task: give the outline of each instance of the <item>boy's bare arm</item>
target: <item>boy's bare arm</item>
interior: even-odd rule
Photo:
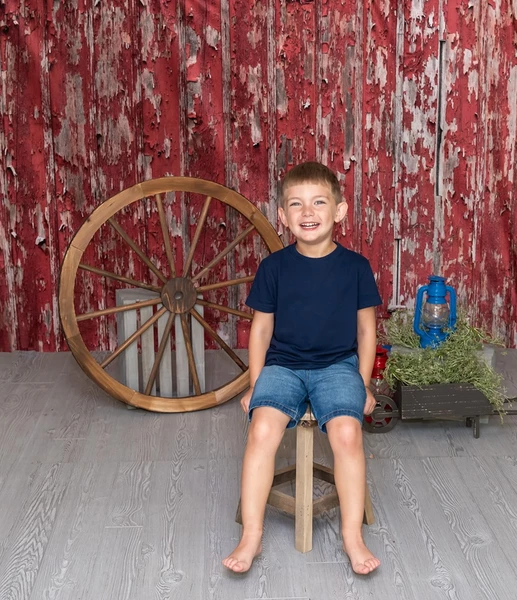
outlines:
[[[249,364],[250,388],[244,395],[241,400],[241,405],[244,411],[248,412],[249,403],[257,379],[265,363],[266,354],[273,334],[274,322],[274,313],[266,313],[255,310],[250,333],[249,344]]]
[[[375,406],[375,399],[369,387],[372,372],[375,359],[377,340],[375,307],[370,307],[359,310],[357,314],[357,335],[358,345],[359,371],[364,381],[367,392],[366,406],[364,410],[365,414],[370,414],[373,410]]]

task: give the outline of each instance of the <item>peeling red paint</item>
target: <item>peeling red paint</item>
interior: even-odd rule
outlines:
[[[221,0],[208,3],[195,0],[44,3],[40,0],[6,1],[0,5],[0,266],[6,277],[0,289],[0,349],[64,350],[57,312],[59,265],[74,232],[101,201],[141,180],[166,175],[189,175],[216,181],[240,191],[276,224],[277,181],[292,164],[309,159],[321,160],[337,172],[350,210],[346,220],[337,230],[338,240],[370,258],[385,302],[381,314],[392,305],[412,305],[417,288],[432,271],[446,276],[476,324],[485,326],[514,347],[517,342],[516,232],[517,78],[517,6],[515,1],[411,0],[281,2],[277,0]],[[154,278],[107,224],[95,237],[83,260],[149,282]],[[153,198],[120,217],[122,225],[163,269],[166,261]],[[174,233],[173,248],[183,261],[204,199],[177,194],[165,199],[166,215]],[[194,257],[194,270],[215,255],[245,226],[238,214],[214,204],[208,218],[212,232],[202,239]],[[112,305],[117,284],[83,272],[78,278],[77,307],[81,312]],[[210,276],[216,279],[253,272],[265,248],[252,234],[229,262],[219,265]],[[223,337],[239,347],[247,343],[248,323],[234,327],[232,318],[207,309],[207,315]],[[115,320],[105,320],[96,331],[88,322],[80,326],[92,349],[115,344]],[[231,291],[232,301],[242,308],[247,290]],[[228,301],[225,291],[213,293],[213,301]]]

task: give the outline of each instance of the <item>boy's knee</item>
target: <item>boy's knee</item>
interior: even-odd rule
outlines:
[[[362,448],[362,432],[361,425],[358,420],[353,417],[338,417],[328,422],[326,425],[330,443],[333,450],[341,449],[354,450],[352,449]]]
[[[257,408],[253,414],[247,440],[266,445],[272,445],[279,444],[285,431],[286,424],[282,418],[275,419],[268,416],[266,419]]]

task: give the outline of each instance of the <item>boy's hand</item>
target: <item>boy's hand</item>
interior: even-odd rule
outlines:
[[[253,388],[250,388],[242,397],[240,403],[243,410],[246,414],[249,412],[249,406],[251,398],[253,392]]]
[[[374,396],[372,391],[367,387],[366,386],[366,391],[367,395],[365,404],[364,409],[364,411],[363,411],[365,415],[370,415],[373,411],[376,405],[376,400]]]

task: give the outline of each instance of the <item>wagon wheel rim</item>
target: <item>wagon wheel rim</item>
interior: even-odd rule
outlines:
[[[386,433],[393,429],[398,420],[399,414],[398,406],[394,400],[388,396],[380,394],[375,395],[376,405],[373,411],[370,415],[365,415],[363,423],[364,429],[371,433]],[[389,416],[385,414],[389,412]]]
[[[105,201],[94,210],[72,239],[63,260],[60,278],[59,309],[62,327],[70,350],[85,373],[111,396],[130,405],[158,412],[185,412],[209,408],[223,403],[245,390],[250,385],[248,368],[202,316],[195,306],[204,306],[251,320],[251,315],[230,307],[215,304],[198,296],[214,289],[240,285],[253,281],[253,276],[240,277],[213,284],[203,284],[202,279],[254,230],[259,234],[269,252],[280,250],[283,245],[275,230],[262,213],[242,195],[222,185],[202,179],[185,177],[164,177],[140,183],[126,189]],[[130,310],[127,306],[76,314],[75,301],[76,277],[80,269],[139,288],[147,289],[158,294],[158,298],[136,303],[131,308],[157,306],[158,310],[151,319],[137,329],[138,334],[124,349],[122,344],[101,364],[93,357],[83,340],[78,322]],[[102,225],[108,222],[156,276],[160,284],[153,285],[82,263],[81,260],[89,244]],[[148,380],[144,392],[129,387],[108,373],[105,368],[160,318],[169,314],[153,367],[154,381]],[[195,394],[190,396],[170,397],[150,394],[163,354],[162,346],[166,345],[175,315],[179,317],[185,340],[191,376]],[[243,231],[208,263],[195,273],[191,272],[193,256],[213,198],[234,210],[249,221],[248,227]],[[137,201],[155,199],[165,250],[168,273],[158,268],[140,247],[129,238],[116,219],[117,213]],[[162,195],[170,192],[183,192],[202,195],[206,199],[180,274],[170,242],[170,234],[163,210]],[[197,322],[211,339],[238,365],[242,372],[226,383],[212,390],[201,392],[192,353],[192,341],[189,337],[189,319]]]

